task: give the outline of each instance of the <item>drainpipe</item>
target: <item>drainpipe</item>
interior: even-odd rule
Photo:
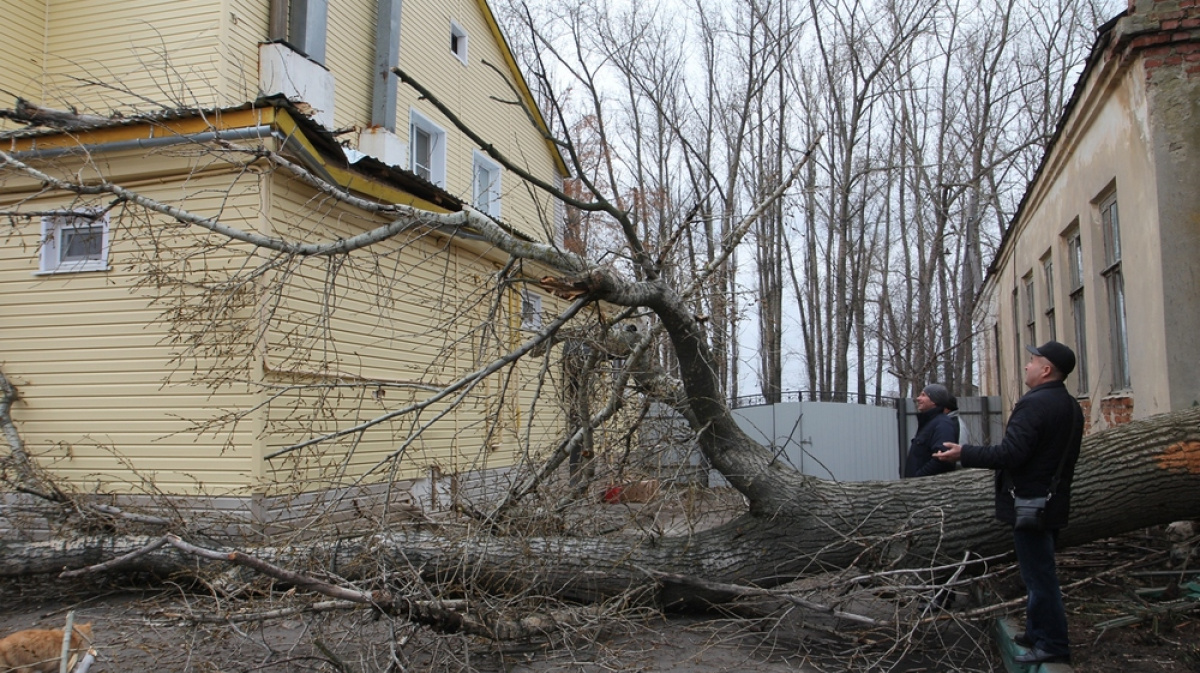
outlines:
[[[327,0],[291,0],[289,5],[288,42],[318,64],[324,65],[326,60],[327,22],[328,4]]]
[[[394,132],[396,125],[396,113],[398,89],[398,78],[391,70],[397,64],[400,44],[401,0],[379,0],[376,27],[375,55],[372,94],[371,124]]]
[[[289,0],[270,0],[269,12],[268,41],[272,42],[285,41],[288,39],[288,32]]]

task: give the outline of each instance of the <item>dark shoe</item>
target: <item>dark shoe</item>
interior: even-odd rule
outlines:
[[[1014,636],[1013,638],[1013,642],[1022,647],[1028,649],[1033,649],[1037,644],[1029,638],[1027,634],[1023,632]]]
[[[1052,663],[1070,663],[1070,655],[1057,655],[1046,652],[1036,647],[1032,647],[1027,653],[1014,656],[1013,659],[1014,663],[1029,665],[1033,664]]]

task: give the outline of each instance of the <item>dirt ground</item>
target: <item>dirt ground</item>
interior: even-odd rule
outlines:
[[[435,635],[397,619],[382,619],[366,611],[307,612],[263,620],[236,621],[238,612],[251,606],[210,594],[200,585],[179,585],[137,576],[110,576],[85,585],[46,578],[0,581],[0,635],[24,628],[59,628],[70,610],[79,622],[93,622],[99,656],[92,673],[135,671],[492,671],[514,673],[632,671],[690,673],[876,670],[909,671],[1003,671],[992,637],[993,617],[965,621],[960,616],[985,605],[1020,598],[1024,592],[1011,569],[969,594],[960,594],[941,620],[916,626],[862,630],[769,601],[745,604],[723,614],[671,617],[648,611],[625,613],[621,619],[552,640],[498,646],[477,638]],[[1194,537],[1185,545],[1173,544],[1159,528],[1070,549],[1059,557],[1074,645],[1074,667],[1078,673],[1160,673],[1200,670],[1200,576],[1181,569],[1200,565]],[[302,597],[272,598],[272,608],[301,602]],[[886,593],[876,605],[859,608],[887,614]],[[216,615],[227,619],[198,624],[194,618]],[[1023,609],[1017,604],[1005,613],[1019,619]]]
[[[1200,672],[1200,552],[1195,536],[1182,545],[1168,540],[1162,528],[1155,528],[1073,549],[1060,557],[1060,576],[1065,586],[1081,582],[1088,583],[1066,590],[1066,603],[1073,647],[1073,666],[1078,673],[1155,673]]]

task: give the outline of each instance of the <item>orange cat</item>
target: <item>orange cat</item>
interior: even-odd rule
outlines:
[[[57,673],[60,669],[61,653],[63,633],[61,629],[46,630],[38,629],[30,629],[14,633],[0,640],[0,673]],[[70,650],[72,659],[87,650],[92,640],[92,631],[90,623],[75,625],[72,633]]]

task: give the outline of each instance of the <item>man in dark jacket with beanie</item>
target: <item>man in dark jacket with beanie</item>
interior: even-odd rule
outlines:
[[[1075,367],[1076,357],[1069,347],[1052,340],[1037,348],[1026,346],[1032,355],[1024,368],[1026,384],[1030,389],[1016,404],[1010,416],[1002,444],[991,446],[947,444],[945,451],[935,454],[938,459],[951,463],[960,460],[964,466],[996,469],[996,518],[1010,525],[1015,523],[1014,497],[1036,497],[1048,495],[1042,530],[1014,530],[1014,543],[1022,578],[1027,588],[1028,600],[1025,633],[1014,640],[1028,651],[1013,658],[1017,663],[1030,664],[1069,661],[1070,657],[1065,610],[1055,568],[1054,547],[1059,529],[1067,524],[1074,467],[1080,450],[1084,420],[1080,405],[1067,390],[1063,381]]]
[[[903,477],[908,478],[929,476],[954,469],[954,463],[944,463],[932,455],[942,450],[945,442],[959,442],[959,428],[957,419],[946,414],[946,407],[954,398],[943,385],[934,383],[926,386],[916,398],[917,416],[917,430],[910,444],[905,463]]]

